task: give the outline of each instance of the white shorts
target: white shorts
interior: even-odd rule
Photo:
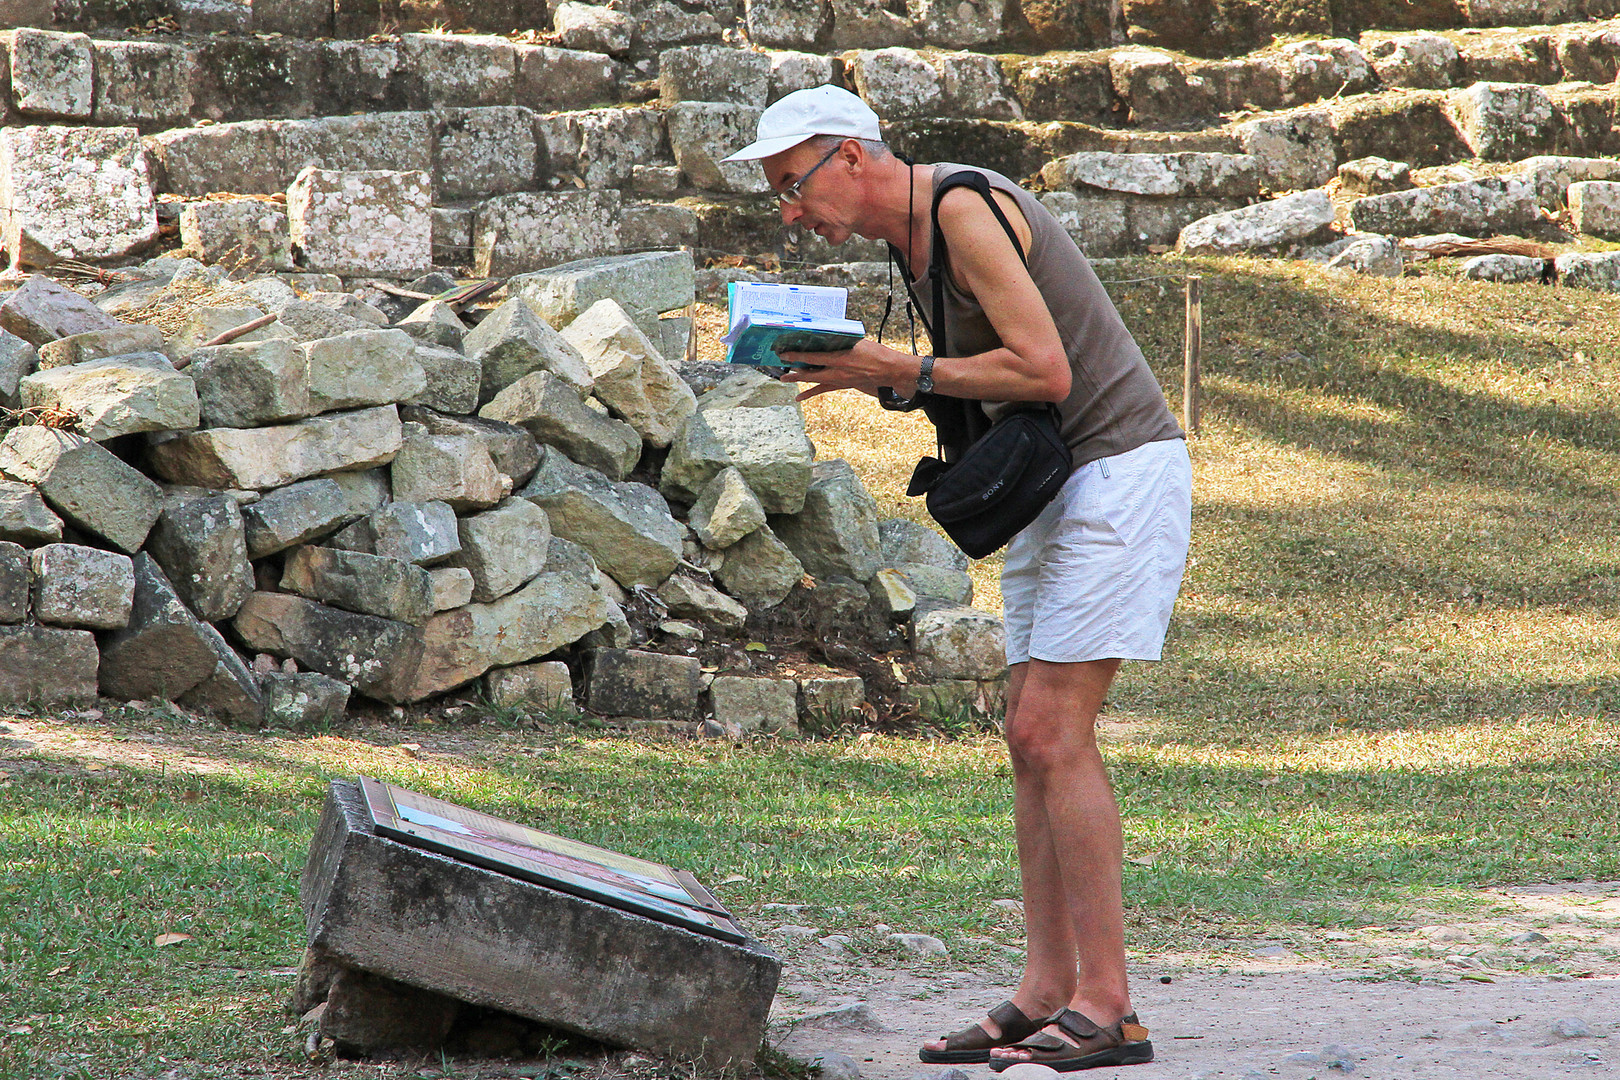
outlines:
[[[1002,584],[1008,665],[1035,659],[1052,662],[1076,662],[1112,658],[1159,661],[1169,620],[1185,569],[1190,537],[1191,467],[1184,439],[1155,441],[1119,455],[1091,462],[1076,470],[1049,506],[1008,545]]]

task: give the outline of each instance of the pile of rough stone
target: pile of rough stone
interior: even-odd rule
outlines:
[[[817,461],[791,388],[754,371],[669,361],[659,341],[681,356],[690,322],[676,316],[694,300],[693,260],[683,251],[584,260],[509,280],[505,298],[472,325],[450,303],[346,292],[331,275],[268,275],[239,280],[188,259],[158,258],[135,270],[140,279],[89,297],[36,275],[0,302],[0,400],[12,425],[0,443],[0,702],[166,699],[246,723],[297,726],[340,715],[351,691],[397,706],[472,686],[499,704],[574,698],[600,715],[694,721],[708,714],[720,730],[796,730],[801,715],[846,713],[865,700],[859,677],[767,678],[703,669],[698,643],[736,637],[790,598],[886,630],[936,695],[981,696],[1002,673],[1000,622],[973,608],[965,558],[934,532],[905,520],[879,522],[874,502],[844,461]],[[268,313],[276,320],[227,344],[201,344]],[[454,284],[440,274],[414,286],[435,291]]]

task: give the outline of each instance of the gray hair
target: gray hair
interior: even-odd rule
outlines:
[[[855,139],[861,145],[869,156],[875,159],[881,159],[891,156],[892,152],[886,143],[880,140]],[[815,136],[810,140],[821,154],[829,152],[851,137],[825,134]]]

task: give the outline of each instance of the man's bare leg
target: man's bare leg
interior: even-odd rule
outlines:
[[[1078,975],[1074,991],[1064,1004],[1105,1026],[1131,1011],[1125,968],[1122,883],[1122,835],[1117,806],[1095,738],[1095,719],[1120,662],[1113,660],[1058,664],[1031,660],[1016,712],[1009,712],[1008,739],[1015,777],[1015,808],[1032,807],[1030,815],[1019,814],[1020,860],[1024,867],[1026,846],[1032,856],[1041,909],[1030,922],[1026,976],[1064,962]],[[1051,868],[1042,866],[1044,849],[1050,851],[1070,929],[1067,950],[1061,955],[1037,955],[1055,947],[1039,936],[1051,894],[1041,879]],[[1027,1052],[997,1049],[992,1058],[1026,1061]],[[1026,891],[1026,919],[1030,917],[1032,895]],[[1067,1039],[1066,1034],[1051,1026],[1046,1032]],[[1025,868],[1027,890],[1032,876]]]
[[[1118,813],[1094,739],[1094,721],[1119,662],[1107,660],[1080,664],[1055,664],[1039,661],[1015,665],[1010,669],[1006,726],[1015,778],[1015,828],[1024,896],[1026,929],[1026,969],[1013,1001],[1028,1017],[1048,1015],[1067,1005],[1105,1024],[1130,1010],[1125,990],[1122,899],[1120,889],[1121,840]],[[1112,889],[1102,888],[1100,897],[1083,882],[1070,879],[1077,865],[1081,874],[1092,873],[1090,852],[1101,852],[1101,872],[1108,875],[1111,855]],[[979,1022],[992,1037],[1000,1037],[999,1026],[987,1018]],[[1111,932],[1115,940],[1112,948],[1097,936]],[[941,1040],[926,1044],[931,1050],[945,1048]],[[1099,780],[1104,806],[1094,797]],[[1108,1001],[1122,1002],[1117,1012]]]

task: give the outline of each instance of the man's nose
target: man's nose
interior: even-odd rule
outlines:
[[[786,202],[779,202],[783,220],[785,225],[793,225],[803,214],[803,208],[796,203]]]

